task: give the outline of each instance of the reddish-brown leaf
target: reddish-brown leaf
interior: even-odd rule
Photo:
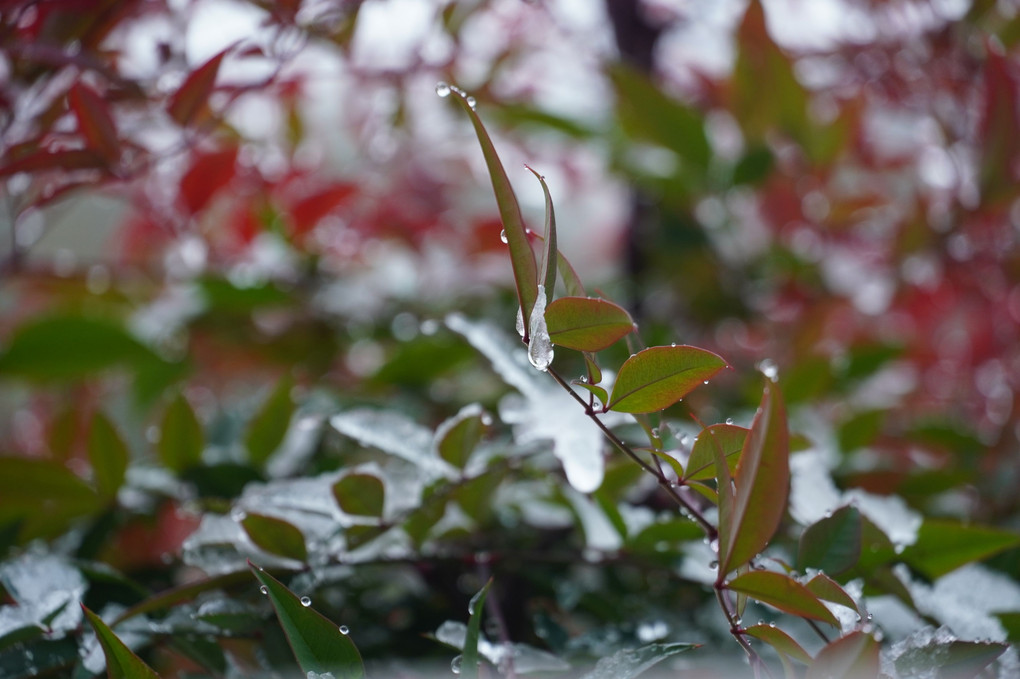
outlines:
[[[752,570],[731,580],[726,586],[733,591],[745,594],[750,597],[793,615],[823,621],[838,627],[838,622],[834,616],[815,594],[798,582],[785,574],[765,571]]]
[[[9,162],[0,168],[0,178],[23,172],[30,173],[52,170],[61,170],[66,171],[88,169],[105,169],[106,161],[97,151],[90,149],[69,149],[53,151],[42,149]]]
[[[345,202],[356,192],[357,185],[348,183],[336,183],[323,190],[319,191],[300,200],[294,204],[290,211],[293,222],[295,235],[302,235],[313,229],[320,220]]]
[[[121,153],[115,122],[109,111],[106,101],[100,97],[98,93],[83,83],[77,81],[68,93],[68,102],[77,120],[80,131],[88,143],[89,147],[96,150],[109,162],[115,162]]]
[[[880,646],[874,638],[859,631],[855,631],[827,645],[818,653],[813,664],[808,668],[807,679],[869,679],[878,676],[880,667],[879,656]]]
[[[193,215],[199,212],[206,206],[216,193],[226,186],[234,178],[238,148],[233,147],[224,150],[198,155],[194,159],[191,166],[182,179],[180,185],[180,199],[187,212]]]
[[[185,80],[175,94],[171,97],[168,107],[168,113],[178,124],[185,126],[194,121],[202,109],[206,107],[208,99],[214,88],[219,68],[230,47],[214,56],[201,66],[194,70]]]

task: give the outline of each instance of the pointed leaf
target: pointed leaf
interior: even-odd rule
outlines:
[[[477,679],[479,666],[479,651],[478,647],[480,632],[481,621],[484,615],[485,600],[493,581],[491,577],[478,593],[472,597],[469,604],[469,619],[464,643],[461,673],[462,679]]]
[[[529,319],[537,297],[538,275],[538,268],[528,237],[519,205],[511,185],[493,144],[479,117],[461,93],[455,91],[451,94],[468,115],[473,125],[485,159],[508,243],[520,308],[525,319]]]
[[[610,656],[600,659],[592,671],[584,675],[583,679],[634,679],[655,665],[671,657],[698,647],[698,644],[676,643],[656,643],[633,649],[623,649]]]
[[[261,467],[284,440],[294,411],[294,405],[291,395],[294,381],[285,376],[279,382],[262,406],[249,425],[245,439],[245,443],[249,453],[249,459],[253,465]]]
[[[201,426],[192,408],[182,394],[178,394],[166,411],[163,419],[158,449],[161,460],[165,466],[174,471],[180,473],[200,464],[204,443],[204,438]]]
[[[471,455],[481,440],[485,429],[485,415],[480,406],[473,404],[461,409],[459,413],[440,424],[436,431],[435,444],[439,457],[459,469],[463,469]]]
[[[101,153],[92,149],[65,149],[57,150],[42,149],[19,157],[0,167],[0,178],[23,172],[28,173],[33,173],[51,170],[59,170],[64,172],[83,169],[106,169],[107,161]]]
[[[196,153],[189,168],[180,181],[179,193],[180,199],[186,211],[191,215],[195,215],[205,208],[216,194],[226,187],[235,178],[239,148],[235,145],[227,148],[206,153]]]
[[[676,459],[666,452],[653,449],[648,449],[650,453],[663,460],[671,467],[678,478],[683,478],[684,472],[682,464]]]
[[[242,527],[250,539],[260,548],[269,553],[300,561],[306,561],[308,555],[304,535],[300,530],[290,523],[278,518],[256,514],[247,514],[241,522]]]
[[[194,120],[205,106],[214,88],[219,68],[223,59],[231,48],[227,48],[214,56],[202,65],[189,74],[168,104],[168,113],[179,125],[186,126]]]
[[[88,453],[98,493],[105,498],[114,498],[124,481],[129,459],[129,452],[110,420],[101,413],[96,413],[92,421],[88,441]]]
[[[870,679],[879,676],[879,655],[880,647],[877,641],[869,635],[859,631],[855,631],[825,646],[817,655],[814,662],[808,669],[806,679]]]
[[[807,589],[821,599],[844,606],[853,610],[860,611],[857,603],[840,585],[823,573],[820,573],[812,578],[806,585]]]
[[[735,425],[723,424],[717,424],[709,427],[699,435],[694,444],[688,463],[686,480],[704,480],[716,477],[715,462],[717,451],[717,445],[721,450],[722,454],[731,473],[736,469],[741,451],[750,430]]]
[[[747,562],[765,548],[777,529],[784,513],[789,486],[788,435],[785,409],[778,385],[770,382],[765,388],[761,404],[743,448],[734,479],[735,491],[732,513],[727,517],[725,529],[720,525],[720,573],[725,573]]]
[[[550,193],[544,177],[526,164],[527,169],[537,177],[543,189],[545,201],[544,248],[538,272],[538,280],[545,288],[547,305],[553,301],[557,271],[558,253],[554,207]]]
[[[363,663],[359,652],[347,634],[331,621],[310,607],[303,604],[299,598],[266,571],[248,562],[255,576],[265,588],[297,661],[303,672],[330,673],[337,679],[361,679],[364,675]]]
[[[78,81],[71,88],[68,94],[68,101],[78,123],[79,129],[88,142],[88,146],[100,152],[107,161],[114,161],[120,156],[120,149],[116,127],[107,107],[106,101],[102,98],[90,87]]]
[[[858,563],[861,551],[862,522],[859,510],[853,506],[843,506],[827,517],[806,528],[800,539],[797,562],[799,569],[814,568],[832,574],[838,574],[848,570]]]
[[[816,596],[803,585],[784,574],[772,572],[752,570],[728,582],[727,588],[735,592],[741,592],[759,601],[791,614],[826,622],[838,627],[838,622],[834,616]]]
[[[108,679],[159,679],[158,674],[142,661],[127,645],[123,643],[103,621],[100,617],[81,604],[84,614],[95,631],[97,639],[102,647],[106,660]]]
[[[717,374],[727,364],[722,358],[711,352],[691,346],[649,348],[631,356],[621,367],[613,389],[609,408],[614,411],[639,414],[659,411],[679,401],[697,386]]]
[[[355,515],[381,517],[384,508],[385,488],[382,480],[375,476],[358,473],[353,473],[345,476],[335,483],[332,490],[335,498],[340,507],[345,513]]]
[[[1020,545],[1020,535],[1014,532],[983,526],[966,524],[950,520],[926,519],[919,530],[916,542],[903,550],[902,559],[909,565],[932,579],[939,577],[969,563],[981,560],[1004,550]]]
[[[783,631],[772,625],[759,624],[746,628],[745,633],[769,644],[779,653],[808,665],[812,660],[811,656],[791,637]]]
[[[594,396],[597,401],[596,407],[606,404],[608,401],[608,392],[603,387],[587,382],[582,382],[578,380],[574,380],[570,383],[584,389],[594,395]]]
[[[593,352],[607,348],[634,329],[634,324],[629,314],[622,307],[601,299],[582,297],[561,297],[552,302],[546,311],[546,320],[550,336],[554,344],[575,350]]]

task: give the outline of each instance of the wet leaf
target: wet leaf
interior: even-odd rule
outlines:
[[[485,428],[482,408],[476,404],[472,404],[461,409],[459,413],[440,424],[436,432],[436,446],[439,457],[459,469],[463,469],[468,460],[482,438]]]
[[[249,459],[254,466],[262,467],[284,440],[295,408],[291,395],[293,381],[286,375],[279,382],[250,423],[245,438],[245,444],[249,453]]]
[[[192,408],[182,394],[178,394],[166,410],[163,418],[158,449],[160,458],[164,465],[174,471],[181,473],[200,464],[204,443],[204,435],[200,424]]]
[[[735,592],[741,592],[754,599],[791,614],[826,622],[838,627],[838,622],[834,616],[816,596],[803,585],[786,575],[773,572],[752,570],[729,581],[726,587]]]
[[[815,660],[809,668],[805,679],[870,679],[879,676],[879,644],[873,637],[862,632],[855,631],[825,646],[816,656]]]
[[[819,573],[812,578],[805,586],[820,599],[833,603],[835,603],[860,612],[857,602],[835,581],[823,573]]]
[[[461,671],[462,679],[477,679],[479,667],[479,642],[481,622],[484,616],[485,601],[489,590],[493,582],[491,577],[482,588],[471,598],[468,609],[469,617],[464,644]]]
[[[608,393],[603,387],[589,382],[582,382],[578,380],[573,380],[571,383],[591,393],[597,401],[596,408],[607,403],[609,398]]]
[[[684,474],[684,470],[682,465],[678,460],[668,453],[666,452],[653,449],[648,449],[649,452],[667,463],[671,467],[678,478],[683,478]]]
[[[96,413],[92,421],[87,445],[89,459],[92,467],[96,486],[99,494],[105,498],[114,498],[124,481],[130,455],[126,446],[110,420],[101,413]]]
[[[214,88],[221,62],[231,48],[227,48],[214,56],[189,74],[180,87],[171,98],[168,105],[168,113],[179,125],[186,126],[195,120],[201,111],[206,107],[208,99]]]
[[[911,648],[895,659],[894,664],[901,677],[933,677],[937,679],[969,679],[980,676],[984,669],[1007,650],[1007,644],[955,640],[949,641],[934,640],[923,646]]]
[[[242,527],[251,540],[260,548],[269,553],[304,562],[308,557],[304,534],[292,524],[279,518],[256,514],[247,514],[241,522]]]
[[[493,144],[479,117],[461,94],[453,92],[451,96],[460,104],[472,122],[484,156],[493,187],[508,244],[520,309],[525,319],[530,318],[538,293],[538,267],[528,237],[519,205],[511,185]]]
[[[148,678],[159,679],[158,674],[147,665],[125,644],[120,640],[101,618],[82,604],[81,606],[87,619],[95,631],[98,640],[103,650],[106,660],[107,672],[109,679],[143,679]]]
[[[542,187],[545,201],[544,243],[543,252],[538,272],[538,281],[543,285],[546,292],[546,305],[553,302],[557,271],[558,248],[557,244],[555,214],[552,199],[544,177],[530,167],[526,166],[538,179]]]
[[[364,668],[360,654],[348,635],[341,632],[338,626],[309,606],[303,605],[300,599],[279,581],[262,569],[249,562],[252,572],[266,590],[296,659],[303,672],[330,673],[337,679],[361,679],[364,675]]]
[[[333,487],[333,494],[341,509],[347,514],[365,516],[381,517],[384,509],[385,487],[381,479],[375,476],[361,473],[352,473],[345,476],[335,483]]]
[[[100,152],[107,161],[114,162],[120,156],[120,147],[116,127],[105,100],[89,86],[78,80],[71,88],[68,94],[68,102],[77,120],[79,129],[87,141],[88,146]]]
[[[634,329],[634,324],[629,314],[622,307],[602,299],[582,297],[561,297],[552,302],[546,311],[546,320],[550,337],[554,344],[575,350],[593,352],[607,348],[626,335]]]
[[[725,528],[721,518],[719,547],[720,557],[719,573],[725,573],[747,562],[766,547],[779,525],[785,509],[789,486],[788,435],[785,409],[778,385],[770,382],[765,388],[760,406],[745,442],[734,478],[735,488],[732,511],[726,518]]]
[[[746,633],[769,644],[779,653],[805,664],[809,664],[812,660],[811,656],[790,636],[773,625],[763,624],[758,624],[745,629]]]
[[[611,410],[629,413],[647,413],[659,411],[677,402],[698,386],[718,373],[726,364],[722,358],[711,352],[691,346],[649,348],[631,356],[621,367],[614,386],[609,406]]]
[[[0,354],[0,375],[35,380],[70,380],[83,378],[117,366],[138,368],[163,363],[156,355],[119,325],[109,321],[78,316],[57,316],[28,322],[17,328],[7,344],[6,351]]]
[[[1020,535],[1014,532],[983,526],[966,524],[950,520],[926,519],[919,530],[916,542],[903,551],[901,558],[912,567],[932,579],[939,577],[969,563],[984,559],[1004,550],[1020,545]]]
[[[686,480],[707,480],[715,477],[715,461],[717,450],[721,450],[731,474],[736,470],[742,448],[749,432],[747,428],[726,424],[717,424],[709,427],[699,435],[693,446],[688,463]]]
[[[852,506],[842,506],[830,516],[822,519],[806,528],[800,538],[797,562],[799,569],[812,568],[835,574],[845,572],[857,564],[861,554],[862,524],[861,515],[858,509]]]
[[[698,644],[674,643],[655,643],[633,649],[624,649],[604,658],[600,659],[592,671],[584,675],[583,679],[634,679],[655,665],[678,654],[697,648]]]

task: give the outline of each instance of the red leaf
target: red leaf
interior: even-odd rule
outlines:
[[[230,48],[226,48],[191,73],[172,97],[168,106],[168,113],[178,124],[185,126],[194,121],[199,112],[206,106],[208,99],[214,88],[216,79],[221,62]]]
[[[201,211],[209,202],[215,194],[229,183],[235,175],[236,160],[238,153],[237,146],[227,149],[197,156],[191,166],[180,182],[180,198],[187,212],[193,215]]]
[[[302,235],[313,229],[321,219],[348,200],[356,191],[356,184],[336,183],[329,187],[304,198],[294,204],[291,209],[295,235]]]
[[[42,149],[20,158],[0,167],[0,177],[8,176],[22,172],[31,173],[52,170],[106,169],[106,162],[102,156],[93,149],[69,149],[53,151]]]
[[[1020,143],[1015,132],[1020,122],[1017,106],[1018,85],[1010,71],[1010,63],[996,48],[989,46],[984,69],[984,94],[982,105],[980,127],[980,137],[982,157],[981,166],[981,181],[984,191],[1000,196],[1008,193],[1018,178],[1020,155]]]
[[[79,128],[91,148],[97,150],[107,161],[114,162],[120,157],[120,147],[116,127],[106,103],[94,90],[80,82],[73,85],[68,95],[68,102],[77,119]]]

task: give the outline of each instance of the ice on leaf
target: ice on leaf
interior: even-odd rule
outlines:
[[[547,327],[545,316],[546,302],[545,285],[539,285],[537,298],[530,319],[530,339],[528,347],[528,357],[531,364],[540,371],[546,371],[553,360],[554,350]]]
[[[398,413],[365,409],[356,409],[334,415],[330,420],[330,424],[341,433],[356,440],[363,445],[372,447],[411,462],[436,476],[450,476],[454,474],[454,470],[436,455],[433,449],[433,432]]]

